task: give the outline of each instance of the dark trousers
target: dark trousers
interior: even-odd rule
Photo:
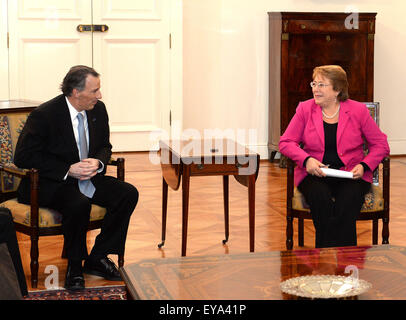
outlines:
[[[77,181],[72,183],[68,183],[59,188],[49,207],[58,210],[62,215],[62,224],[66,253],[67,258],[73,260],[82,260],[88,257],[86,242],[86,238],[90,215],[91,205],[96,204],[107,209],[103,222],[100,233],[95,240],[91,255],[99,257],[111,254],[124,254],[124,250],[128,227],[131,215],[138,201],[138,190],[132,185],[109,176],[100,176],[98,180],[93,198],[88,198],[81,193],[78,187]]]
[[[310,208],[316,233],[316,248],[327,247],[352,246],[357,246],[356,223],[356,219],[360,211],[364,201],[365,194],[369,192],[371,184],[361,179],[355,180],[351,179],[327,177],[321,178],[309,175],[299,184],[298,189],[303,195]]]
[[[27,288],[24,271],[22,265],[21,258],[15,231],[13,219],[10,212],[7,208],[0,208],[0,243],[6,243],[10,256],[14,266],[15,272],[17,277],[21,292],[23,296],[28,294]]]

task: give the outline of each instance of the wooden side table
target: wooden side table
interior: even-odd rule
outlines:
[[[255,184],[259,168],[259,154],[251,152],[250,150],[230,139],[215,139],[203,140],[174,140],[160,141],[160,152],[163,181],[162,194],[162,242],[157,246],[160,248],[164,245],[166,232],[167,203],[168,193],[168,185],[174,190],[178,190],[182,179],[182,242],[181,255],[186,256],[188,217],[189,191],[190,176],[211,176],[218,175],[223,176],[224,210],[225,224],[225,238],[222,243],[224,244],[228,241],[229,233],[229,176],[233,175],[237,181],[248,188],[249,210],[249,232],[250,252],[254,252],[255,228]]]

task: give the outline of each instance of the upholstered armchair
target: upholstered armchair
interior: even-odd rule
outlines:
[[[15,225],[16,231],[30,236],[31,244],[30,256],[31,260],[30,266],[31,274],[31,287],[36,288],[38,284],[39,254],[38,242],[40,237],[44,236],[61,235],[62,231],[61,221],[62,217],[60,213],[52,209],[39,207],[38,202],[38,171],[34,168],[23,169],[16,167],[13,163],[14,152],[17,141],[28,115],[35,107],[25,108],[0,108],[0,141],[1,145],[0,162],[0,206],[9,208],[12,213]],[[22,204],[17,201],[16,191],[19,183],[22,177],[28,177],[31,182],[31,201],[30,205]],[[92,205],[90,217],[89,230],[101,228],[106,209],[96,205]],[[124,181],[125,170],[124,169],[124,158],[119,158],[116,160],[111,159],[108,165],[112,165],[116,167],[117,178]],[[120,267],[124,265],[124,257],[120,255],[118,259],[118,263]],[[61,256],[64,257],[64,251]]]
[[[390,174],[390,157],[385,157],[378,168],[374,171],[374,182],[372,185],[371,192],[365,196],[365,201],[356,220],[372,220],[372,242],[375,246],[378,242],[378,221],[382,220],[382,244],[389,244],[389,212]],[[288,250],[293,249],[293,222],[296,217],[298,220],[298,246],[304,246],[304,219],[312,219],[309,207],[300,191],[294,185],[294,170],[295,164],[291,159],[287,159],[287,216],[286,239],[286,246]],[[371,115],[379,126],[379,103],[366,103]],[[365,152],[367,152],[367,146],[365,146]]]

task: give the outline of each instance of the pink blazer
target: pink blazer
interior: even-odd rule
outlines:
[[[344,165],[341,170],[351,171],[353,167],[363,161],[372,171],[365,171],[363,178],[365,181],[372,182],[372,172],[377,167],[384,157],[389,155],[389,146],[387,141],[387,137],[379,128],[371,117],[365,104],[352,100],[348,99],[340,103],[340,110],[337,131],[337,153]],[[279,146],[280,152],[297,163],[295,170],[294,179],[296,187],[307,175],[306,168],[302,166],[305,159],[310,156],[322,162],[325,147],[324,134],[324,130],[321,107],[316,104],[313,98],[299,103],[295,113],[286,130],[280,139]],[[365,157],[363,150],[363,137],[367,141],[369,152]],[[303,149],[298,145],[303,142]]]

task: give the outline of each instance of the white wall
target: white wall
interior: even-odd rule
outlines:
[[[406,20],[404,16],[406,5],[405,0],[358,0],[354,1],[342,0],[210,0],[184,0],[184,44],[183,48],[184,68],[184,102],[183,121],[184,129],[193,128],[203,133],[204,129],[224,129],[242,130],[257,129],[256,142],[244,141],[260,153],[262,158],[267,158],[268,122],[268,11],[368,12],[377,12],[376,21],[375,48],[374,100],[381,102],[381,128],[388,136],[392,154],[406,154],[406,110],[403,106],[404,82],[406,67],[403,62],[406,57]]]

